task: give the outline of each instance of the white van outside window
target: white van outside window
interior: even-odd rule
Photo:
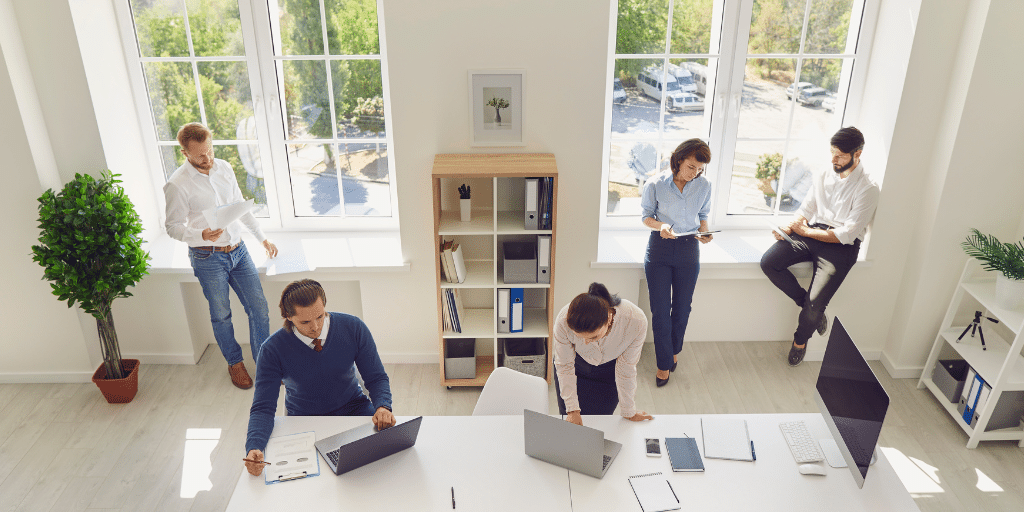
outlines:
[[[649,69],[638,73],[637,77],[638,85],[642,93],[656,100],[661,101],[663,90],[666,97],[665,102],[666,108],[672,110],[682,109],[685,102],[684,98],[684,94],[675,78],[670,75],[664,75],[660,69]]]

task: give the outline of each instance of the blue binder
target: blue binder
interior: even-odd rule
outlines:
[[[970,425],[974,416],[983,387],[984,389],[985,381],[981,378],[980,374],[975,373],[974,380],[967,396],[966,405],[964,409],[963,418],[966,423]]]
[[[524,294],[524,288],[510,288],[510,309],[509,313],[510,327],[510,333],[516,333],[523,332]]]

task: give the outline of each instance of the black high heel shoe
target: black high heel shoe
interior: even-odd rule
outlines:
[[[657,387],[661,387],[665,385],[669,382],[669,378],[664,379],[658,378],[656,375],[656,385]]]

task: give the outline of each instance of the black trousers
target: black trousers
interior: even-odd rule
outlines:
[[[860,239],[851,245],[823,242],[791,233],[794,244],[784,240],[778,241],[767,250],[762,257],[760,264],[762,270],[772,283],[793,300],[801,309],[796,330],[793,337],[795,344],[802,345],[807,342],[817,327],[828,304],[857,260],[860,246]],[[813,267],[811,282],[806,290],[802,287],[789,269],[791,265],[809,260]]]
[[[597,366],[592,365],[584,360],[580,355],[576,353],[575,360],[575,372],[577,379],[577,395],[580,406],[580,413],[586,415],[612,415],[618,404],[618,394],[615,379],[615,369],[616,359]],[[561,396],[557,371],[554,376],[557,402],[560,414],[567,415],[565,403]]]

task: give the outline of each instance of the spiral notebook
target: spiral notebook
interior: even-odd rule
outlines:
[[[705,469],[695,438],[685,437],[687,438],[665,438],[665,446],[669,456],[673,472],[703,472]]]
[[[630,476],[629,482],[637,498],[643,512],[659,512],[677,510],[681,510],[681,504],[675,492],[667,478],[660,472]]]

